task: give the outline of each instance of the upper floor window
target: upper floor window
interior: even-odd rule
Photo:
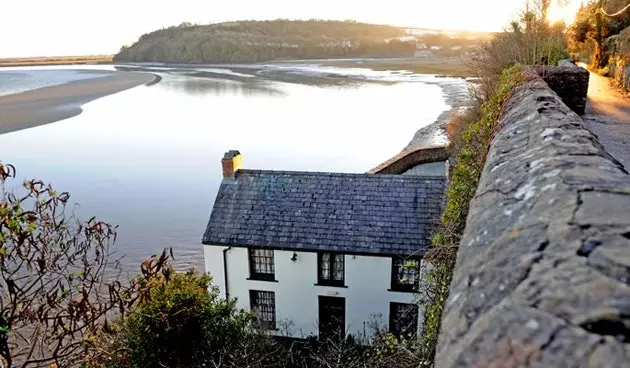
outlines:
[[[419,314],[418,313],[418,305],[414,304],[392,303],[390,305],[390,332],[397,336],[407,336],[405,337],[414,336],[417,332]]]
[[[417,291],[419,285],[420,271],[420,265],[421,261],[419,259],[395,257],[392,260],[392,279],[391,290],[410,292]]]
[[[267,291],[250,290],[250,304],[251,310],[254,316],[254,320],[258,327],[266,329],[276,329],[275,294],[276,293]]]
[[[344,254],[322,253],[318,253],[318,284],[334,286],[344,286]]]
[[[275,276],[274,257],[274,251],[270,249],[249,249],[250,275],[251,279],[268,280],[274,280]]]

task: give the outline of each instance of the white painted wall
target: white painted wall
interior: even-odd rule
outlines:
[[[318,295],[327,296],[344,297],[346,301],[346,328],[349,333],[369,337],[373,331],[370,327],[370,322],[376,320],[382,328],[388,329],[390,302],[407,303],[418,302],[418,294],[387,291],[391,285],[391,258],[385,257],[359,256],[345,255],[345,280],[346,288],[321,286],[315,285],[317,281],[317,252],[296,252],[298,261],[291,261],[293,251],[274,250],[275,274],[277,282],[247,280],[249,273],[248,253],[246,248],[232,248],[227,251],[228,284],[229,298],[237,298],[238,307],[250,311],[249,290],[274,291],[276,299],[276,319],[279,333],[298,338],[316,335],[318,331]],[[223,251],[226,247],[204,245],[206,271],[212,274],[215,285],[219,287],[221,296],[225,298],[225,285],[223,265]],[[423,320],[423,310],[420,306],[419,315],[419,331]],[[290,323],[289,329],[284,328]]]

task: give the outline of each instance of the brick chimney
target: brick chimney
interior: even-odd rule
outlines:
[[[223,176],[223,180],[234,180],[236,171],[241,170],[242,162],[242,156],[239,151],[235,150],[231,150],[226,152],[222,160]]]

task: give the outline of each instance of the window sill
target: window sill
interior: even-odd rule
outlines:
[[[261,278],[252,278],[250,277],[245,280],[252,281],[256,281],[269,282],[273,282],[277,283],[278,282],[277,280]]]
[[[344,285],[335,284],[317,283],[313,284],[316,286],[329,287],[344,288],[348,288],[348,286]]]

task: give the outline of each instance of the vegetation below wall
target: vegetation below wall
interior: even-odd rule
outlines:
[[[493,93],[488,97],[479,110],[471,110],[455,119],[450,125],[449,135],[457,151],[457,162],[453,169],[445,207],[441,220],[441,227],[432,240],[433,247],[425,257],[434,265],[428,276],[433,285],[431,293],[434,297],[425,310],[425,326],[422,339],[427,346],[429,356],[433,355],[437,340],[442,312],[448,295],[460,237],[464,230],[470,202],[474,197],[485,162],[486,155],[504,103],[510,96],[512,91],[524,80],[524,74],[518,64],[502,72],[501,79]]]
[[[210,277],[192,271],[182,274],[177,274],[167,267],[164,272],[143,280],[142,285],[147,291],[125,318],[109,326],[87,343],[88,353],[83,360],[89,368],[147,368],[158,367],[181,368],[211,367],[238,368],[303,368],[386,368],[390,367],[415,368],[424,363],[417,354],[417,340],[403,337],[399,338],[382,331],[369,341],[357,341],[352,336],[322,340],[312,337],[300,343],[276,338],[263,329],[259,329],[254,315],[237,309],[235,301],[219,299],[217,288],[212,285]]]
[[[423,334],[421,338],[424,348],[424,355],[432,361],[437,344],[442,314],[448,296],[459,243],[465,227],[470,203],[476,192],[491,141],[498,127],[497,122],[505,102],[517,86],[526,79],[520,65],[553,65],[566,56],[563,26],[549,25],[546,15],[549,2],[540,2],[537,7],[531,7],[504,32],[499,34],[490,42],[483,46],[481,53],[475,58],[471,65],[473,74],[477,75],[479,83],[471,92],[473,106],[465,111],[454,116],[447,127],[452,156],[457,160],[453,168],[445,206],[439,227],[432,240],[432,247],[424,256],[433,266],[427,276],[430,280],[431,289],[426,292],[432,297],[425,310],[425,321]]]

